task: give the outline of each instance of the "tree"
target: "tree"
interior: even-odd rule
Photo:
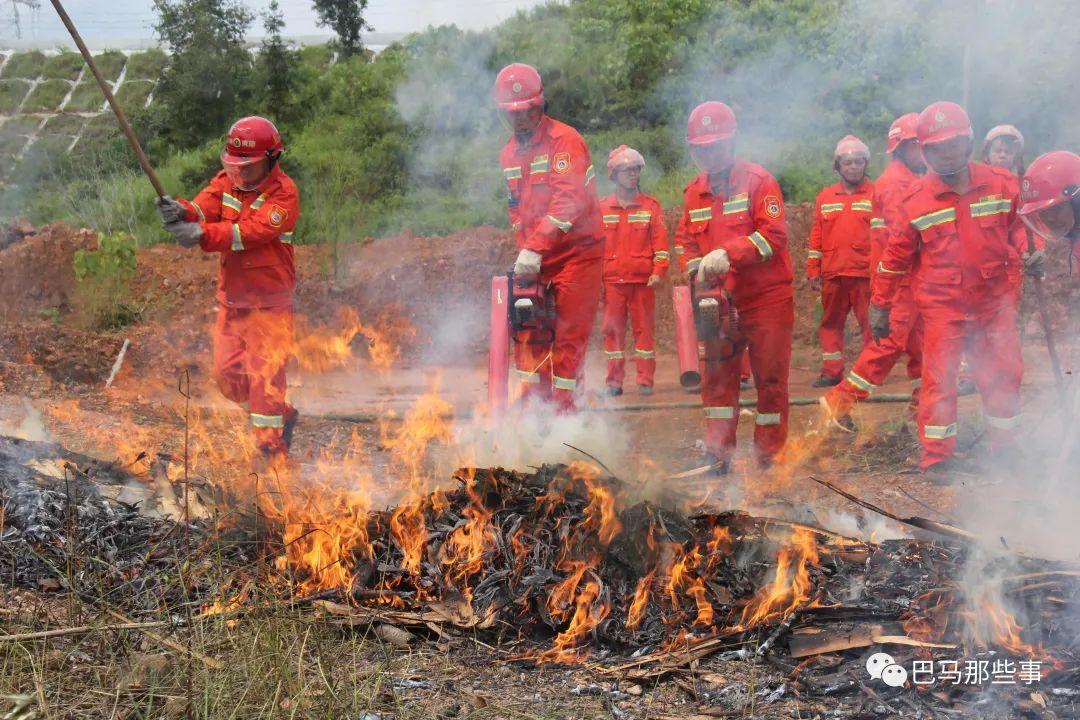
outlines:
[[[252,57],[243,44],[245,34],[253,19],[251,12],[238,0],[153,0],[159,18],[154,30],[171,53],[171,60],[154,92],[162,113],[162,133],[171,145],[190,147],[222,133],[236,116],[238,108],[252,95]]]
[[[368,0],[313,0],[313,5],[318,15],[318,26],[323,27],[330,27],[338,37],[336,45],[342,56],[349,57],[359,54],[363,51],[361,31],[374,29],[364,19],[363,15],[367,8]]]
[[[270,116],[279,121],[288,115],[288,109],[291,105],[295,80],[296,55],[286,45],[282,37],[281,32],[285,25],[278,1],[272,0],[267,11],[262,14],[265,36],[261,45],[259,57],[260,70],[263,75],[263,98],[262,105]]]

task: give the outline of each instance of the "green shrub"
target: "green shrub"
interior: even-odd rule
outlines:
[[[127,73],[124,80],[157,80],[168,63],[168,57],[165,52],[157,48],[153,48],[142,52],[132,54],[128,59]]]
[[[1,77],[5,79],[17,78],[22,79],[35,79],[41,75],[46,59],[45,55],[39,51],[35,50],[28,52],[19,52],[12,54],[4,65]]]
[[[132,300],[131,285],[137,270],[135,240],[123,231],[100,235],[97,251],[77,250],[72,261],[76,278],[75,297],[79,315],[87,328],[95,330],[117,329],[138,321],[141,311]]]
[[[93,79],[88,82],[84,80],[76,86],[64,108],[65,111],[74,112],[92,112],[99,111],[105,103],[105,98],[98,84]]]
[[[85,66],[85,62],[79,53],[65,51],[56,55],[47,57],[44,64],[42,75],[47,79],[76,80]]]
[[[47,120],[45,125],[41,132],[45,135],[60,135],[73,136],[78,135],[87,122],[86,118],[72,114],[59,114]]]
[[[30,113],[39,112],[52,112],[57,110],[71,89],[71,82],[64,80],[51,79],[43,81],[35,87],[22,106],[22,111]]]
[[[108,50],[94,56],[95,62],[104,79],[110,82],[115,82],[119,77],[124,66],[127,61],[127,57],[123,52],[116,50]],[[83,78],[94,80],[89,73]]]
[[[13,79],[4,79],[0,81],[0,113],[13,113],[17,110],[29,91],[31,84],[25,80]]]
[[[144,80],[131,80],[125,79],[118,89],[115,95],[119,103],[126,110],[130,109],[132,110],[144,107],[148,98],[153,90],[155,85],[154,81]]]

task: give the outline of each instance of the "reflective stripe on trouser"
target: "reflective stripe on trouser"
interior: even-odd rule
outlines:
[[[214,361],[213,375],[220,390],[228,399],[246,406],[257,445],[263,449],[279,452],[285,451],[282,435],[285,418],[292,410],[286,401],[286,382],[285,365],[291,354],[293,335],[293,314],[291,308],[269,309],[242,309],[221,307],[218,312],[215,326],[213,355]]]
[[[782,450],[786,441],[788,418],[788,377],[790,366],[792,335],[794,321],[793,300],[786,300],[740,312],[740,329],[749,345],[727,361],[712,361],[704,363],[702,386],[703,405],[707,408],[738,408],[740,374],[744,353],[749,353],[750,366],[758,396],[758,405],[754,431],[755,450],[759,456],[776,457]],[[706,418],[705,442],[707,450],[721,458],[729,456],[734,452],[739,414],[733,411],[731,418]]]
[[[554,344],[529,344],[532,333],[523,333],[514,344],[515,368],[538,374],[537,383],[519,383],[523,402],[536,398],[549,399],[562,411],[574,410],[577,396],[583,389],[584,360],[586,348],[599,302],[601,286],[601,258],[575,258],[555,267],[543,267],[541,281],[551,283],[557,313]]]
[[[637,385],[653,386],[656,364],[655,353],[650,357],[644,351],[651,351],[654,347],[655,311],[655,290],[642,283],[605,283],[602,331],[605,354],[608,359],[606,385],[621,387],[624,381],[625,363],[626,323],[628,314],[634,338],[636,374]]]
[[[836,416],[846,416],[858,402],[867,398],[887,379],[894,365],[905,351],[908,355],[907,374],[910,380],[921,378],[922,340],[922,324],[915,307],[913,294],[910,286],[901,286],[890,313],[890,336],[878,342],[871,342],[864,346],[857,359],[838,385],[831,389],[825,397]],[[917,403],[920,388],[913,386],[913,404]]]
[[[841,276],[822,280],[821,300],[822,304],[822,314],[818,333],[823,357],[821,373],[830,377],[839,377],[843,374],[844,366],[843,354],[845,325],[849,313],[853,312],[859,325],[864,349],[870,338],[867,315],[870,294],[868,278],[848,277]]]
[[[919,427],[923,448],[921,464],[924,468],[946,459],[954,452],[956,442],[955,425],[957,418],[957,380],[961,359],[965,354],[971,364],[971,376],[980,393],[987,422],[986,435],[995,449],[1014,442],[1016,417],[1020,414],[1020,385],[1023,369],[1013,301],[1008,291],[989,298],[993,306],[970,312],[967,320],[958,309],[945,303],[920,305],[924,326],[923,365],[919,412]]]

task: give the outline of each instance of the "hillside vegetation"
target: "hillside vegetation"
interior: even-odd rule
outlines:
[[[584,0],[540,6],[481,33],[431,27],[373,56],[364,52],[344,59],[328,46],[289,47],[263,18],[270,37],[252,52],[241,48],[256,19],[238,0],[199,2],[205,15],[183,15],[183,27],[168,27],[164,10],[158,31],[171,55],[103,53],[110,75],[123,78],[119,91],[168,189],[176,195],[191,195],[217,170],[221,140],[230,118],[256,112],[274,119],[288,146],[283,163],[303,191],[300,242],[346,242],[408,229],[418,233],[444,233],[480,223],[504,224],[504,195],[496,155],[507,135],[491,105],[490,88],[497,69],[513,60],[534,63],[544,76],[551,114],[583,130],[601,169],[611,148],[625,142],[642,150],[649,164],[642,183],[666,204],[677,204],[682,186],[693,174],[683,143],[685,116],[702,99],[724,99],[736,109],[740,124],[740,151],[775,172],[789,201],[807,201],[832,178],[831,149],[840,136],[853,131],[869,142],[880,168],[886,128],[894,117],[938,99],[966,100],[979,135],[1000,122],[1016,123],[1028,137],[1028,155],[1055,147],[1076,147],[1077,131],[1070,123],[1077,97],[1076,44],[1052,39],[1075,36],[1077,16],[1064,0],[1025,5],[924,0],[766,0],[716,3],[705,0]],[[108,231],[127,230],[143,245],[164,239],[151,203],[152,192],[77,63],[68,56],[21,53],[8,57],[0,73],[0,214],[26,213],[33,222],[62,219]],[[199,53],[190,53],[185,38],[203,38]],[[175,9],[183,0],[157,3]]]

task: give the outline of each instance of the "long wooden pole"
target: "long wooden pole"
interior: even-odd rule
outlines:
[[[159,197],[164,197],[166,193],[161,183],[140,144],[122,108],[116,99],[76,28],[59,0],[51,0],[52,4],[95,77],[102,91],[130,145],[137,155],[141,168],[148,178]]]

